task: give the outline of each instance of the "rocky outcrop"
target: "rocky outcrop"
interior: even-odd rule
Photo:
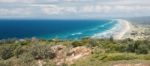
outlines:
[[[56,45],[58,46],[53,46],[52,49],[55,50],[56,54],[56,58],[53,60],[56,64],[57,66],[61,66],[63,64],[71,65],[72,64],[77,60],[90,54],[91,53],[91,49],[88,48],[83,46],[81,47],[69,48],[65,48],[67,47],[60,45]]]

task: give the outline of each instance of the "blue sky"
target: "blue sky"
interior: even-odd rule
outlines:
[[[150,0],[0,0],[0,18],[93,18],[110,17],[135,17],[150,16]]]

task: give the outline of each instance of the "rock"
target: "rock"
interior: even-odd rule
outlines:
[[[69,48],[69,49],[64,46],[60,45],[56,45],[58,46],[53,46],[52,49],[55,50],[56,53],[56,57],[53,61],[55,62],[57,66],[62,66],[64,64],[71,65],[72,64],[77,60],[90,54],[91,53],[91,49],[83,46],[81,47]]]

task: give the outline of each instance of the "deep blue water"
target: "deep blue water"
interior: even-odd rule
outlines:
[[[49,39],[52,38],[69,39],[79,39],[85,37],[89,37],[95,34],[96,33],[102,32],[110,29],[118,22],[113,22],[110,20],[0,20],[0,39],[15,38],[29,38],[33,37]]]

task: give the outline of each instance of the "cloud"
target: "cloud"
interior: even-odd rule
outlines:
[[[25,8],[0,8],[0,16],[27,16],[32,14],[30,10],[31,9]]]
[[[42,4],[47,3],[93,3],[106,4],[150,4],[150,1],[148,0],[0,0],[0,3],[16,3],[14,4],[19,3],[36,3],[40,4],[39,3],[41,4],[44,3]]]
[[[71,7],[61,7],[57,5],[47,5],[49,6],[45,5],[41,5],[40,8],[43,13],[47,15],[57,15],[66,14],[70,14],[77,13],[77,8],[73,6]],[[35,5],[34,4],[34,6],[35,6]]]
[[[81,2],[83,1],[86,2],[90,0],[0,0],[0,3],[58,3],[58,2]],[[90,1],[91,1],[91,0]]]
[[[89,5],[75,6],[77,7],[73,6],[66,6],[50,5],[45,5],[41,7],[42,12],[46,15],[63,15],[70,14],[74,15],[75,14],[86,15],[91,14],[95,14],[95,16],[101,15],[104,14],[104,15],[111,14],[113,16],[120,15],[118,14],[123,15],[129,16],[138,15],[144,16],[146,15],[150,15],[149,10],[150,12],[150,8],[149,6],[133,5]]]
[[[135,16],[150,16],[150,1],[148,0],[106,0],[108,1],[104,0],[43,0],[45,1],[39,0],[0,0],[0,4],[1,3],[3,3],[3,5],[1,4],[0,7],[0,17],[7,16],[18,16],[35,17],[35,16],[39,18],[43,18],[52,17],[56,15],[59,17],[59,16],[64,17],[76,17],[80,18],[80,16],[85,17],[83,16],[94,17],[104,17],[109,16],[116,17],[120,16],[124,17]],[[16,3],[20,5],[15,5]]]
[[[62,7],[58,7],[54,5],[49,5],[51,6],[47,6],[43,8],[42,9],[43,12],[49,15],[55,14],[59,15],[57,14],[61,14],[63,8]]]
[[[26,6],[24,6],[16,8],[18,7],[11,8],[9,7],[5,8],[7,7],[0,8],[0,17],[5,16],[20,16],[33,17],[38,16],[40,19],[40,17],[45,18],[43,17],[44,15],[46,19],[48,17],[52,17],[56,15],[61,16],[65,16],[70,15],[67,17],[76,17],[74,16],[78,17],[83,16],[98,17],[102,17],[111,16],[116,17],[120,16],[124,17],[133,16],[148,16],[150,15],[149,11],[150,13],[150,8],[149,6],[133,5],[98,5],[100,4],[94,5],[96,4],[92,5],[87,5],[73,6],[75,5],[67,6],[58,5],[52,4],[54,5],[37,4],[33,4],[29,6],[24,7]]]
[[[0,0],[0,3],[30,3],[37,2],[35,0]]]

